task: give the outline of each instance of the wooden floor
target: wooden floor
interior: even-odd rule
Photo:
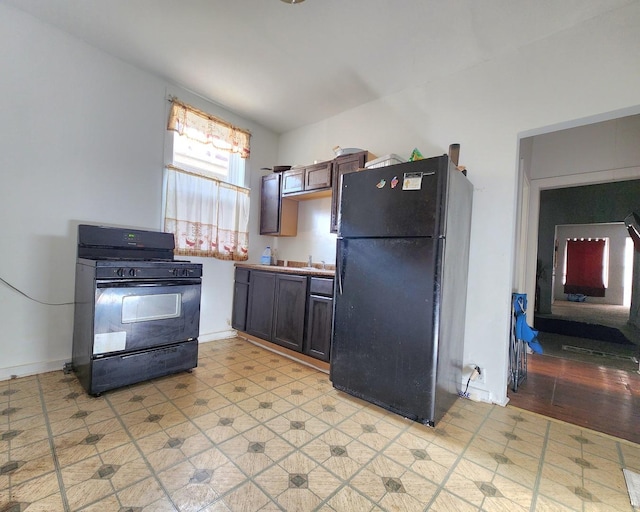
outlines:
[[[526,379],[514,393],[510,388],[508,392],[510,405],[638,443],[640,443],[640,374],[602,367],[598,365],[543,355],[530,354],[528,358],[528,370]]]

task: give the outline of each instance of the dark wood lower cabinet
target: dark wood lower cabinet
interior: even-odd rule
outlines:
[[[305,319],[305,311],[307,291],[307,277],[303,276],[284,274],[276,274],[276,293],[272,342],[296,351],[302,352],[303,347]]]
[[[249,289],[249,279],[250,273],[249,269],[237,268],[235,270],[234,293],[233,299],[232,322],[232,328],[242,331],[246,331],[246,325]]]
[[[246,332],[271,342],[273,325],[275,294],[276,274],[271,272],[255,271],[251,271],[247,312]]]
[[[326,297],[315,295],[309,295],[307,323],[307,333],[305,343],[304,352],[309,355],[323,361],[329,361],[330,355],[331,334],[332,326],[332,315],[333,299],[330,297]]]
[[[325,362],[329,362],[332,327],[332,307],[333,279],[329,278],[256,270],[237,267],[235,275],[232,326],[236,329],[261,339],[304,354]]]

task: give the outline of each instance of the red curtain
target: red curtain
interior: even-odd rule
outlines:
[[[605,289],[603,278],[605,239],[600,240],[567,240],[567,269],[566,282],[564,286],[564,292],[570,294],[582,294],[597,297],[605,297]]]

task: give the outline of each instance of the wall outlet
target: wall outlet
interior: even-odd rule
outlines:
[[[471,368],[471,373],[469,377],[469,380],[476,383],[485,383],[485,373],[484,369],[483,369],[477,365],[472,365]]]
[[[475,380],[475,382],[485,384],[486,382],[486,370],[483,368],[478,367],[478,372],[479,374]]]

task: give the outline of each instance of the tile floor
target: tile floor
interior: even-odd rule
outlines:
[[[155,511],[425,511],[632,511],[621,468],[640,473],[640,446],[514,408],[459,400],[434,430],[333,390],[327,375],[236,338],[200,344],[199,368],[192,371],[109,392],[98,398],[87,397],[75,377],[60,371],[0,382],[0,511]]]

